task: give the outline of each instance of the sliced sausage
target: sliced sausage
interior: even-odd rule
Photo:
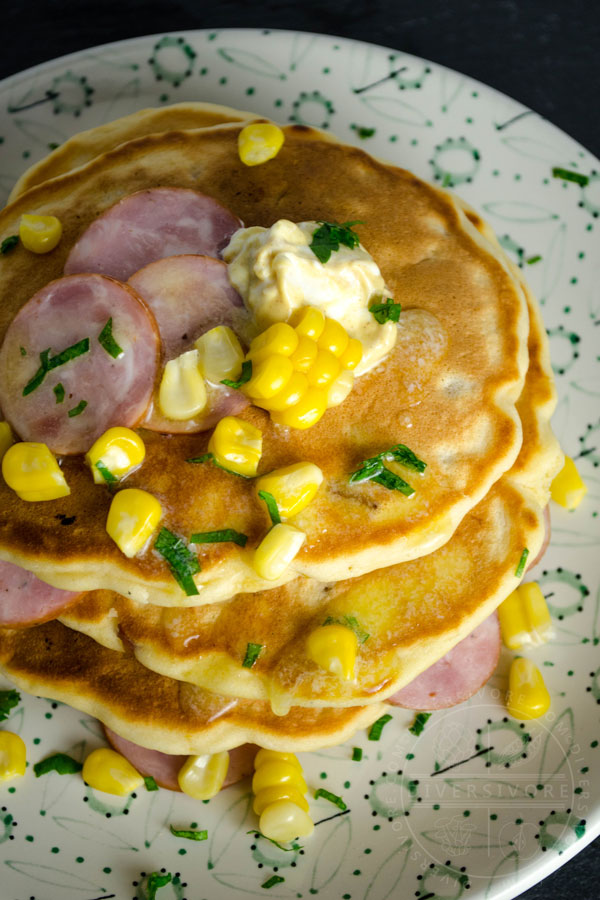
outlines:
[[[12,563],[0,559],[0,626],[13,628],[28,627],[48,621],[57,617],[70,606],[76,603],[82,596],[82,592],[65,591],[51,586],[40,580],[32,573]]]
[[[0,402],[7,420],[23,440],[46,443],[55,454],[85,453],[96,438],[113,425],[134,426],[143,418],[151,399],[158,367],[159,335],[154,316],[132,288],[102,275],[93,274],[63,277],[45,286],[26,303],[9,326],[0,353]],[[41,376],[36,387],[36,376]]]
[[[147,264],[162,258],[179,254],[196,253],[216,257],[229,241],[231,236],[241,225],[241,221],[212,198],[192,190],[179,188],[157,188],[137,192],[126,197],[107,210],[92,223],[75,244],[67,259],[64,274],[99,272],[124,281]]]

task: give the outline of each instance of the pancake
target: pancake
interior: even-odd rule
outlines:
[[[515,407],[526,374],[528,318],[524,293],[502,253],[475,228],[450,197],[400,170],[303,126],[287,127],[284,148],[267,166],[243,167],[237,155],[238,124],[145,137],[128,143],[74,171],[30,189],[0,215],[0,235],[13,234],[22,212],[58,215],[64,226],[64,239],[52,254],[34,259],[20,246],[1,259],[0,340],[16,311],[38,289],[58,275],[75,240],[96,216],[127,193],[157,185],[193,188],[209,193],[247,223],[268,226],[277,220],[365,220],[358,228],[364,246],[373,254],[394,297],[403,304],[397,345],[384,364],[358,379],[350,397],[309,430],[287,432],[274,426],[265,412],[252,406],[239,415],[262,430],[264,451],[258,473],[307,459],[321,466],[326,479],[315,500],[293,523],[307,534],[307,541],[280,583],[302,574],[326,582],[357,576],[388,564],[412,560],[444,545],[460,522],[515,460],[522,442],[521,423]],[[259,580],[251,565],[251,554],[270,524],[251,483],[208,465],[191,466],[186,460],[205,453],[209,435],[175,437],[145,433],[146,463],[125,482],[152,492],[168,511],[164,524],[177,535],[229,527],[249,535],[246,549],[223,543],[200,551],[199,595],[185,598],[156,552],[127,560],[109,538],[104,528],[111,492],[93,484],[80,457],[65,457],[61,465],[71,489],[71,496],[42,504],[26,504],[0,484],[0,557],[27,568],[55,587],[113,590],[136,599],[166,605],[198,605],[277,585]],[[414,496],[410,499],[372,483],[349,485],[348,478],[364,459],[403,441],[428,465],[424,476],[416,476]]]

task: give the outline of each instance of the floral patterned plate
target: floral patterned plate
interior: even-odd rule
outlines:
[[[123,801],[86,788],[79,776],[51,774],[35,779],[32,764],[57,750],[80,759],[103,742],[97,722],[60,704],[27,697],[2,726],[22,734],[31,764],[24,778],[2,787],[0,825],[2,898],[44,900],[147,897],[149,873],[171,873],[171,882],[158,890],[159,900],[221,900],[238,896],[310,897],[380,900],[398,896],[432,900],[508,900],[558,867],[600,832],[599,612],[600,364],[599,163],[571,139],[529,110],[477,82],[423,60],[372,45],[303,33],[224,29],[143,38],[87,50],[32,69],[0,83],[0,192],[4,198],[22,170],[75,132],[145,107],[185,100],[210,101],[253,110],[274,119],[316,125],[459,193],[491,222],[508,254],[521,266],[543,306],[560,395],[554,426],[565,450],[576,459],[590,492],[576,513],[553,508],[552,547],[536,573],[555,619],[556,640],[531,652],[552,695],[552,709],[540,720],[523,723],[507,717],[503,701],[510,655],[505,653],[491,682],[466,704],[433,715],[419,738],[408,731],[412,715],[397,709],[377,744],[361,733],[348,745],[303,756],[308,783],[342,796],[348,808],[342,811],[323,798],[311,803],[317,833],[300,848],[285,852],[256,834],[247,783],[230,788],[205,805],[166,791],[139,791]],[[208,829],[208,839],[200,844],[171,836],[169,826]],[[352,745],[363,748],[362,762],[352,761]]]

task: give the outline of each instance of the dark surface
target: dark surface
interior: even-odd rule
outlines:
[[[225,0],[209,3],[198,0],[70,0],[16,0],[2,5],[3,48],[0,57],[0,78],[60,55],[108,42],[156,32],[212,27],[261,27],[291,29],[333,34],[370,41],[441,63],[490,85],[537,111],[600,157],[600,4],[595,0],[572,0],[568,3],[536,0],[413,0],[328,0],[268,0],[260,5],[248,0]],[[523,900],[597,900],[600,896],[600,838],[556,873],[522,895]]]

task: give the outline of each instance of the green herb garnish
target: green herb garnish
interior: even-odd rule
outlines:
[[[114,338],[112,332],[112,317],[110,317],[104,326],[98,337],[98,341],[106,352],[113,358],[115,359],[122,355],[124,351],[118,344]]]
[[[253,829],[246,832],[248,834],[253,834],[257,837],[263,838],[276,846],[282,851],[287,852],[298,850],[302,850],[303,846],[293,842],[290,847],[286,847],[281,843],[271,838],[266,837],[265,835],[258,831]]]
[[[175,579],[187,596],[197,595],[199,591],[194,582],[193,575],[200,571],[200,565],[196,555],[189,550],[182,538],[178,537],[163,526],[155,542],[154,547],[166,560]]]
[[[405,444],[398,444],[379,455],[384,459],[397,461],[406,467],[422,474],[427,467],[427,464],[419,458]]]
[[[323,623],[324,626],[332,624],[338,624],[343,625],[351,629],[355,634],[360,643],[365,643],[371,635],[364,631],[359,624],[358,620],[353,616],[343,615],[345,616],[339,617],[327,616]]]
[[[314,795],[315,799],[322,797],[327,800],[335,804],[339,809],[343,810],[347,810],[347,805],[342,798],[322,788],[316,790]]]
[[[285,878],[278,875],[272,875],[265,883],[260,886],[265,889],[269,889],[277,884],[285,882]]]
[[[273,525],[281,524],[281,519],[276,501],[272,494],[266,491],[259,491],[258,494],[259,498],[265,502]]]
[[[236,472],[218,463],[211,452],[208,452],[198,457],[188,458],[184,461],[188,463],[196,464],[208,462],[212,462],[217,467],[229,473],[242,478],[248,478],[250,477],[237,472]]]
[[[241,386],[249,381],[252,375],[252,360],[245,360],[242,364],[242,369],[240,377],[237,381],[226,379],[221,380],[221,383],[229,387],[236,389],[240,388]]]
[[[369,306],[369,310],[379,324],[383,324],[388,321],[398,322],[401,311],[401,304],[394,301],[392,297]]]
[[[387,468],[384,463],[388,461],[395,461],[406,467],[422,474],[428,465],[419,458],[405,444],[398,444],[376,456],[363,461],[360,466],[349,478],[350,483],[359,483],[369,480],[374,481],[391,490],[397,490],[409,498],[416,492],[410,484]]]
[[[392,715],[388,714],[385,714],[375,721],[368,732],[368,739],[372,741],[379,741],[384,726],[392,719]]]
[[[145,786],[147,791],[152,792],[158,791],[158,786],[153,776],[144,776],[144,780]]]
[[[172,878],[171,873],[166,873],[152,872],[147,879],[147,900],[156,900],[156,893],[158,889],[171,883]]]
[[[21,356],[26,356],[27,354],[26,348],[22,346],[20,346],[20,352]]]
[[[224,529],[210,532],[193,533],[190,538],[190,543],[196,544],[209,543],[232,542],[242,547],[246,545],[248,539],[246,535],[233,529]]]
[[[54,771],[61,775],[76,773],[82,770],[82,764],[66,754],[58,753],[48,757],[33,766],[36,778]]]
[[[399,476],[384,467],[381,473],[374,476],[371,480],[385,487],[390,490],[396,490],[408,497],[414,496],[415,491],[411,485]]]
[[[208,839],[208,830],[182,829],[176,829],[170,824],[170,831],[175,837],[188,839],[195,841],[203,841]]]
[[[73,408],[68,411],[68,417],[72,418],[78,416],[84,411],[88,404],[86,400],[81,400],[77,405],[77,406]]]
[[[531,265],[541,261],[542,257],[542,256],[538,254],[533,256],[526,259],[526,264]]]
[[[420,712],[415,715],[415,718],[412,724],[408,729],[413,735],[418,736],[423,732],[425,725],[433,713]]]
[[[332,252],[339,250],[341,244],[351,249],[359,245],[360,239],[358,235],[352,231],[352,225],[363,224],[360,219],[340,224],[324,222],[314,232],[309,246],[322,264],[326,263],[329,259]]]
[[[57,404],[63,402],[65,397],[65,391],[64,387],[62,383],[58,383],[58,384],[54,386],[53,391],[55,395]]]
[[[565,169],[560,167],[553,167],[552,172],[553,177],[558,178],[576,183],[581,187],[585,187],[589,182],[589,177],[583,174]]]
[[[362,749],[358,747],[354,747],[352,751],[352,760],[355,761],[361,761],[363,756],[363,751]]]
[[[528,548],[524,548],[521,555],[519,563],[515,572],[515,577],[521,577],[525,571],[525,567],[529,552]]]
[[[0,245],[0,254],[4,255],[14,249],[19,242],[19,236],[16,234],[5,238]]]
[[[248,643],[244,660],[241,667],[252,668],[258,659],[264,645],[253,643]]]
[[[4,690],[0,691],[0,721],[6,720],[9,716],[11,710],[18,705],[21,699],[20,695],[16,690],[12,689],[13,690]]]
[[[95,466],[101,474],[103,478],[106,483],[117,483],[118,479],[108,468],[100,458],[95,464]]]
[[[50,347],[40,353],[40,367],[33,377],[28,383],[23,390],[22,395],[26,396],[38,387],[43,381],[48,372],[89,351],[90,347],[90,343],[89,338],[85,338],[62,351],[54,357],[50,357]]]

